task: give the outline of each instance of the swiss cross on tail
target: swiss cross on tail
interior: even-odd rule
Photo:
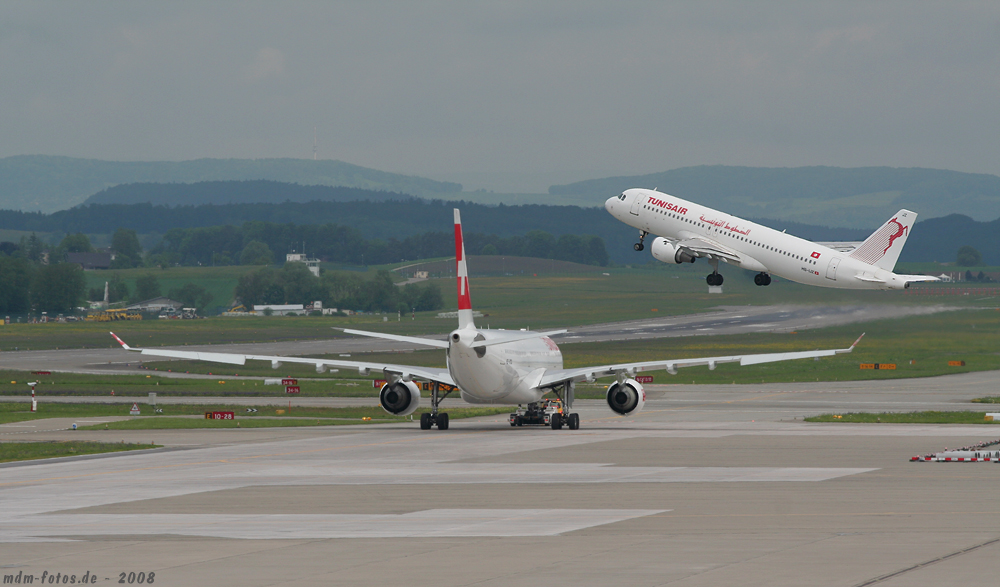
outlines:
[[[458,209],[454,209],[454,218],[456,263],[458,310],[459,328],[474,327],[468,279],[468,272],[462,232],[460,213]]]

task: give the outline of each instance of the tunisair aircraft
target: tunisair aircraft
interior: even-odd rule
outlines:
[[[724,278],[718,271],[719,261],[757,272],[754,281],[757,286],[769,286],[772,274],[806,285],[846,289],[906,289],[914,282],[938,281],[934,276],[894,274],[894,267],[918,214],[903,208],[862,243],[815,243],[731,215],[653,190],[634,188],[608,199],[605,206],[609,213],[624,223],[639,229],[639,241],[633,246],[636,251],[643,251],[645,237],[651,233],[660,236],[652,241],[651,252],[654,258],[667,263],[692,263],[698,258],[706,258],[714,271],[705,278],[709,286],[721,286]]]
[[[458,327],[443,340],[344,329],[345,333],[411,343],[445,349],[447,368],[439,368],[301,357],[250,355],[143,348],[132,348],[111,332],[124,349],[145,355],[243,365],[248,360],[270,361],[275,370],[283,363],[312,364],[320,374],[330,368],[356,369],[362,376],[381,371],[386,381],[379,393],[380,405],[390,414],[407,416],[418,409],[421,399],[420,382],[427,382],[431,411],[420,415],[420,429],[449,429],[448,414],[439,410],[441,402],[455,390],[469,404],[518,405],[524,407],[510,418],[511,426],[517,425],[519,416],[532,421],[541,420],[545,407],[542,397],[551,392],[562,401],[563,412],[547,413],[551,428],[579,429],[580,416],[572,411],[575,382],[594,382],[597,378],[616,377],[606,394],[607,405],[614,413],[627,416],[643,410],[646,397],[644,387],[634,378],[639,371],[665,370],[674,375],[680,367],[706,366],[714,371],[717,364],[739,362],[742,366],[780,361],[831,356],[851,352],[860,339],[848,348],[797,352],[658,360],[565,369],[559,348],[550,337],[568,331],[560,330],[542,332],[481,329],[474,324],[459,209],[454,209],[454,219],[458,305]]]

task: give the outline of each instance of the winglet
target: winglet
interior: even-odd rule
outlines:
[[[862,333],[858,338],[849,348],[848,352],[853,351],[853,350],[860,342],[865,335],[867,333]]]
[[[128,345],[120,338],[114,333],[110,332],[111,336],[114,337],[117,342],[126,350],[132,350],[130,346]]]

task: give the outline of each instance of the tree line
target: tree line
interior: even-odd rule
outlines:
[[[165,233],[159,245],[149,251],[148,263],[154,265],[198,265],[207,266],[238,265],[266,265],[281,261],[274,252],[294,251],[302,252],[325,261],[359,265],[374,265],[454,255],[454,237],[450,233],[434,231],[400,238],[366,238],[363,232],[353,227],[335,224],[311,225],[282,224],[256,221],[237,226],[230,225],[187,229],[174,228]],[[566,234],[557,237],[545,231],[533,230],[523,235],[501,237],[495,234],[470,233],[465,236],[467,252],[471,254],[520,256],[554,259],[592,265],[607,265],[609,258],[603,239],[598,236]]]
[[[362,311],[386,311],[406,313],[413,311],[431,311],[443,308],[443,297],[436,283],[396,285],[388,271],[380,270],[373,279],[365,279],[362,275],[345,272],[326,272],[320,277],[314,276],[303,263],[287,263],[280,268],[266,267],[241,276],[234,292],[235,298],[249,310],[259,304],[306,304],[321,300],[324,307]]]

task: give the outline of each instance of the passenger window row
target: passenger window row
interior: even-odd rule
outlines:
[[[736,236],[737,239],[759,247],[785,255],[810,264],[816,264],[816,260],[792,254],[786,251],[782,251],[770,246],[766,246],[741,236]],[[667,215],[673,218],[679,219],[689,223],[695,224],[701,227],[705,227],[702,223],[697,223],[686,218],[682,218],[672,213],[646,205],[645,204],[644,208],[658,213]]]

